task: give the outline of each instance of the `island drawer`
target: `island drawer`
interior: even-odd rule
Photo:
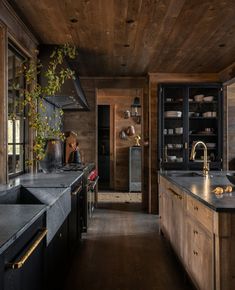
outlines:
[[[211,210],[200,202],[193,198],[189,196],[187,196],[187,204],[186,209],[187,207],[187,212],[203,225],[209,232],[213,232],[213,211]]]

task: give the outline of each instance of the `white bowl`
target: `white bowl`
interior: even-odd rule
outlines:
[[[204,96],[203,94],[198,94],[200,95],[196,95],[195,94],[194,99],[196,102],[201,102],[203,100]]]
[[[177,157],[176,160],[176,162],[183,162],[183,157]]]
[[[201,115],[204,117],[216,117],[217,116],[217,112],[209,111],[210,112],[206,112]]]
[[[165,117],[181,117],[182,116],[182,112],[180,111],[165,111],[164,114]]]
[[[216,143],[206,143],[206,145],[208,149],[213,148],[217,147],[216,146]]]
[[[206,102],[212,102],[214,98],[214,96],[207,96],[203,98],[203,101]]]
[[[179,149],[183,148],[183,144],[174,144],[173,147],[177,149]]]
[[[181,127],[177,128],[175,128],[175,134],[182,134],[183,132],[183,128]]]
[[[170,162],[175,162],[176,160],[176,156],[167,156],[167,161]]]

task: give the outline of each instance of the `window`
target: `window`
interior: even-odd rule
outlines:
[[[17,174],[23,173],[25,169],[25,150],[26,132],[25,128],[26,124],[24,107],[22,106],[22,102],[24,98],[22,91],[24,89],[25,83],[24,76],[20,72],[23,63],[26,59],[23,55],[16,50],[12,45],[9,45],[8,50],[8,172],[9,176],[13,176]]]

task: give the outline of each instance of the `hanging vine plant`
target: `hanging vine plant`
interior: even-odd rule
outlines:
[[[29,63],[23,63],[22,68],[19,72],[19,74],[23,74],[25,78],[25,88],[21,89],[18,83],[13,84],[13,89],[20,90],[20,95],[24,97],[20,104],[16,104],[26,112],[26,118],[28,119],[29,127],[33,129],[34,135],[33,155],[35,160],[39,161],[44,159],[45,155],[45,147],[48,139],[57,139],[64,140],[64,134],[61,132],[61,118],[63,114],[62,108],[53,114],[55,115],[47,117],[46,114],[45,97],[55,96],[60,91],[62,86],[66,80],[75,78],[74,71],[64,66],[65,58],[72,59],[76,58],[77,52],[76,47],[66,44],[65,45],[56,47],[50,56],[48,64],[46,68],[41,64],[40,60],[32,61]],[[38,75],[43,73],[45,80],[45,85],[41,85],[38,81]],[[58,119],[60,121],[55,124],[51,125],[51,119]],[[33,160],[28,160],[28,164],[32,164]],[[12,115],[11,117],[13,120],[16,116]]]

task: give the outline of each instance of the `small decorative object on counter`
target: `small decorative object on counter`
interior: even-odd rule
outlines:
[[[61,141],[58,139],[48,139],[46,143],[45,150],[45,155],[44,159],[39,161],[40,168],[44,173],[48,173],[55,172],[62,164],[62,152]]]
[[[141,137],[138,135],[136,135],[134,139],[135,139],[135,146],[139,146],[137,147],[141,146],[140,143]]]

